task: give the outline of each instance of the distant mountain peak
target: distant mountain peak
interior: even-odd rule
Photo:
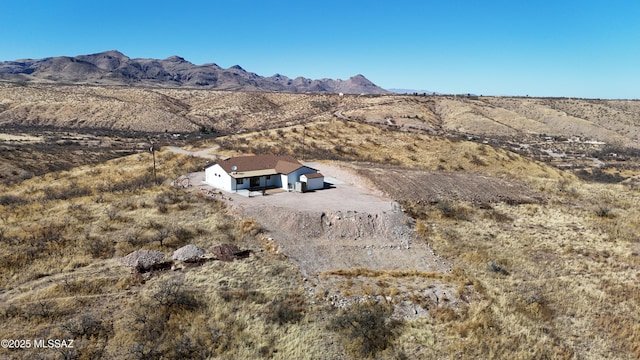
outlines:
[[[102,52],[88,55],[84,55],[86,56],[101,56],[99,55],[105,56],[109,56],[121,58],[128,58],[126,55],[117,50],[110,50]]]
[[[163,60],[153,59],[132,59],[115,49],[98,53],[73,57],[61,56],[35,60],[31,59],[25,60],[0,62],[0,79],[18,81],[73,83],[84,84],[161,86],[166,87],[191,87],[212,89],[304,93],[321,93],[384,94],[389,92],[372,83],[362,75],[358,74],[346,80],[321,79],[315,80],[299,77],[293,80],[281,74],[265,77],[247,71],[239,65],[224,69],[213,63],[196,66],[182,57],[174,55]]]
[[[185,62],[186,60],[180,56],[174,55],[165,59],[166,61],[181,62]]]

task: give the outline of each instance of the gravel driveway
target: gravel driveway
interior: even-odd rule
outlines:
[[[397,205],[394,201],[375,189],[362,178],[349,170],[328,164],[320,163],[304,163],[306,165],[319,170],[325,177],[325,182],[328,187],[324,189],[305,193],[278,191],[271,191],[265,196],[260,195],[249,197],[233,193],[224,193],[225,197],[232,199],[232,205],[241,209],[260,206],[270,206],[302,211],[352,211],[374,213],[397,210]],[[220,191],[204,183],[204,172],[190,174],[191,184],[205,190]]]

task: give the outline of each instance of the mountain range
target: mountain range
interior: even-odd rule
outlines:
[[[28,59],[0,62],[0,80],[10,81],[67,84],[120,85],[201,88],[221,90],[308,93],[387,94],[388,91],[377,86],[362,75],[355,75],[347,80],[321,79],[316,80],[300,77],[292,79],[279,73],[267,78],[248,71],[237,65],[225,69],[213,63],[196,65],[176,55],[162,60],[156,59],[132,59],[118,51],[114,50],[94,54],[71,57],[67,56],[52,57],[41,59]]]

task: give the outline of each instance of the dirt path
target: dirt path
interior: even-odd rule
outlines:
[[[216,150],[220,147],[217,146],[196,151],[190,151],[177,147],[172,146],[168,146],[165,148],[172,152],[184,155],[200,157],[210,159],[218,159],[218,156],[210,154]]]

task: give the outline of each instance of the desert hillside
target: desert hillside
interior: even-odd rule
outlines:
[[[603,100],[552,98],[529,98],[389,95],[377,96],[271,93],[119,87],[34,85],[21,86],[8,83],[0,83],[0,126],[52,126],[62,128],[93,128],[153,132],[195,132],[203,128],[223,133],[296,124],[317,120],[326,120],[335,118],[374,123],[441,134],[451,132],[490,137],[501,136],[516,138],[529,135],[547,134],[552,136],[577,137],[619,145],[640,147],[640,102],[627,100]]]
[[[640,103],[634,101],[393,95],[351,96],[115,87],[1,84],[0,93],[0,281],[0,339],[68,339],[75,346],[55,349],[30,347],[0,349],[0,358],[133,359],[255,359],[463,359],[482,358],[523,359],[631,359],[640,357],[640,156],[639,135]],[[322,171],[330,187],[310,193],[271,192],[252,197],[219,191],[202,183],[204,167],[219,159],[239,154],[289,154]]]

